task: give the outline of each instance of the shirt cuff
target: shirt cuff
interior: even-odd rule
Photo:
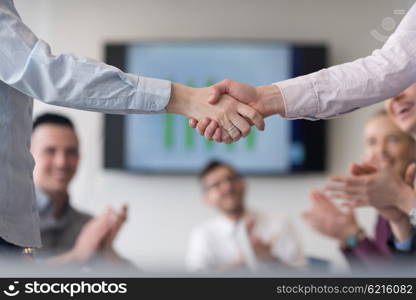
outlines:
[[[171,93],[171,82],[166,80],[144,77],[140,76],[138,83],[137,93],[134,100],[134,104],[137,110],[140,110],[150,112],[158,112],[160,113],[165,112],[165,109],[170,99]]]
[[[319,109],[319,100],[316,94],[310,75],[306,75],[295,78],[275,83],[274,85],[278,86],[282,94],[285,108],[285,118],[290,119],[296,119],[303,118],[313,120],[317,120],[316,115],[318,115]]]
[[[407,252],[411,250],[412,244],[412,238],[410,238],[402,242],[397,242],[399,241],[394,240],[394,244],[396,249],[403,252]]]

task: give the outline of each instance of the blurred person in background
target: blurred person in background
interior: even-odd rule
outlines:
[[[211,94],[210,88],[193,88],[163,80],[128,74],[112,66],[84,57],[71,54],[54,55],[46,42],[36,36],[23,22],[12,0],[0,0],[0,38],[2,42],[0,48],[0,125],[0,160],[2,164],[0,171],[0,254],[11,252],[22,255],[26,248],[32,252],[41,245],[38,217],[35,207],[35,194],[32,174],[34,166],[30,150],[30,140],[32,128],[33,98],[49,104],[97,112],[125,114],[172,113],[200,119],[204,117],[209,117],[218,122],[224,129],[222,134],[218,131],[217,137],[224,137],[227,142],[236,141],[242,136],[248,136],[252,123],[260,129],[264,129],[264,121],[260,114],[250,107],[228,96],[224,96],[218,105],[211,105],[207,101]]]
[[[55,263],[75,263],[84,264],[98,257],[109,263],[127,264],[126,260],[120,257],[113,248],[113,242],[127,217],[127,206],[123,206],[119,213],[109,208],[101,215],[95,218],[74,208],[70,203],[69,186],[77,170],[80,158],[78,137],[74,126],[71,120],[61,115],[47,113],[36,118],[33,127],[31,151],[36,163],[34,171],[34,180],[36,188],[36,201],[39,212],[41,236],[43,247],[38,252],[39,258],[46,258]]]
[[[344,195],[337,185],[330,185],[326,187],[330,193],[330,197],[320,191],[312,191],[311,196],[312,206],[303,216],[308,223],[321,233],[337,240],[343,253],[352,267],[362,266],[372,268],[384,267],[388,264],[398,262],[398,257],[409,258],[415,249],[414,230],[406,213],[393,206],[375,207],[379,216],[375,229],[375,237],[371,238],[360,226],[355,215],[356,206],[371,205],[366,202],[352,202],[344,197]],[[364,130],[364,138],[365,144],[364,159],[367,163],[378,164],[384,164],[399,178],[411,185],[413,180],[414,168],[410,167],[416,158],[416,144],[412,137],[400,129],[393,121],[385,111],[376,114],[368,120]],[[352,165],[350,172],[356,176],[362,176],[373,170],[357,165]],[[343,208],[337,205],[329,198],[345,199]],[[356,191],[353,186],[349,186],[351,194]],[[342,177],[331,177],[336,181]]]
[[[229,165],[216,161],[212,161],[201,171],[200,178],[203,189],[205,204],[219,212],[219,216],[200,225],[194,229],[190,236],[188,252],[186,258],[186,264],[189,271],[196,272],[229,271],[239,269],[248,269],[252,271],[266,268],[270,270],[278,271],[290,267],[301,267],[305,265],[305,260],[301,244],[294,229],[288,220],[280,215],[260,213],[247,209],[245,199],[246,186],[242,177]]]

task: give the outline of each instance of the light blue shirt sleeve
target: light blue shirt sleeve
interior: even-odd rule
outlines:
[[[171,85],[169,81],[143,77],[125,73],[116,68],[94,60],[71,54],[53,55],[49,45],[36,37],[33,33],[21,20],[11,0],[0,0],[0,80],[12,87],[29,96],[49,104],[86,110],[111,113],[131,113],[164,112],[166,106],[170,99]]]
[[[410,238],[402,242],[394,241],[395,248],[400,251],[407,252],[411,250],[412,244],[412,238]]]

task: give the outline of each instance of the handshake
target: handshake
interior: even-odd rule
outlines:
[[[190,118],[189,123],[190,127],[195,128],[199,134],[204,136],[206,139],[229,144],[237,141],[242,137],[248,136],[253,125],[258,129],[263,131],[265,128],[264,118],[274,114],[285,115],[284,103],[280,89],[274,85],[267,85],[255,87],[232,80],[226,79],[208,88],[193,88],[175,83],[172,84],[171,98],[166,108],[168,113],[180,114]]]

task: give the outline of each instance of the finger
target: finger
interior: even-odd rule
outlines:
[[[231,139],[231,142],[237,142],[241,137],[241,133],[239,129],[235,126],[232,123],[231,126],[227,127],[226,128],[227,133]]]
[[[353,201],[344,201],[346,200],[343,201],[340,203],[341,207],[348,208],[346,209],[354,208],[356,207],[356,203]]]
[[[236,128],[237,130],[228,131],[233,139],[235,142],[237,136],[237,140],[241,138],[241,136],[245,137],[249,134],[250,130],[250,126],[246,120],[238,114],[234,114],[230,116],[230,120],[234,126],[235,130]]]
[[[111,207],[107,207],[102,214],[95,218],[97,224],[108,224],[114,217],[115,212],[114,211]]]
[[[192,118],[188,120],[189,127],[190,127],[195,129],[198,124],[198,121],[196,119]]]
[[[337,209],[335,205],[330,199],[327,195],[322,192],[320,192],[317,196],[312,199],[313,206],[311,207],[315,210],[313,211],[318,211],[322,212],[322,211],[326,212],[330,212],[333,211]]]
[[[196,129],[199,135],[204,136],[206,128],[210,124],[211,120],[208,118],[204,118],[200,121],[199,121],[197,126]]]
[[[128,210],[128,205],[126,204],[125,203],[122,207],[120,215],[123,219],[124,221],[127,220]]]
[[[247,105],[240,104],[237,106],[237,110],[239,114],[247,119],[255,125],[257,129],[261,130],[262,132],[265,128],[265,124],[263,116],[255,110]]]
[[[219,127],[217,122],[215,121],[211,121],[209,125],[207,127],[205,131],[205,133],[204,137],[208,140],[213,140],[213,136],[217,128]]]
[[[213,138],[213,140],[219,143],[223,142],[222,141],[222,131],[220,127],[218,127],[215,132]]]
[[[327,179],[330,181],[334,182],[341,183],[351,186],[361,186],[365,185],[366,176],[362,175],[364,176],[353,177],[335,176],[331,176]]]
[[[361,200],[362,201],[356,200],[343,200],[341,203],[342,206],[346,206],[350,205],[356,208],[362,207],[369,206],[369,203],[365,201]]]
[[[368,164],[352,164],[349,169],[350,169],[350,174],[353,175],[359,176],[360,175],[366,175],[371,174],[377,171],[376,167],[372,165]]]
[[[406,184],[407,184],[413,188],[414,188],[414,182],[416,174],[416,163],[412,163],[407,167],[405,175],[405,180]]]
[[[224,143],[229,144],[233,142],[232,138],[231,137],[226,130],[222,127],[220,127],[222,135],[221,138]]]
[[[230,135],[228,133],[224,128],[221,128],[222,135],[221,140],[222,138],[223,143],[228,144],[232,143],[232,139]]]
[[[318,201],[324,199],[326,199],[326,195],[320,190],[312,190],[310,193],[310,199],[313,200]]]
[[[358,186],[340,185],[326,185],[325,188],[326,191],[331,192],[343,192],[352,195],[360,195],[363,193],[363,189],[362,188]]]
[[[110,230],[107,236],[107,245],[111,245],[112,242],[117,235],[122,226],[125,222],[127,219],[127,213],[128,209],[127,205],[123,205],[120,211],[118,212],[116,220],[112,225]]]
[[[366,199],[362,196],[356,195],[352,195],[340,192],[331,192],[330,195],[331,198],[345,200],[345,201],[354,203],[355,206],[368,206],[370,205]]]

